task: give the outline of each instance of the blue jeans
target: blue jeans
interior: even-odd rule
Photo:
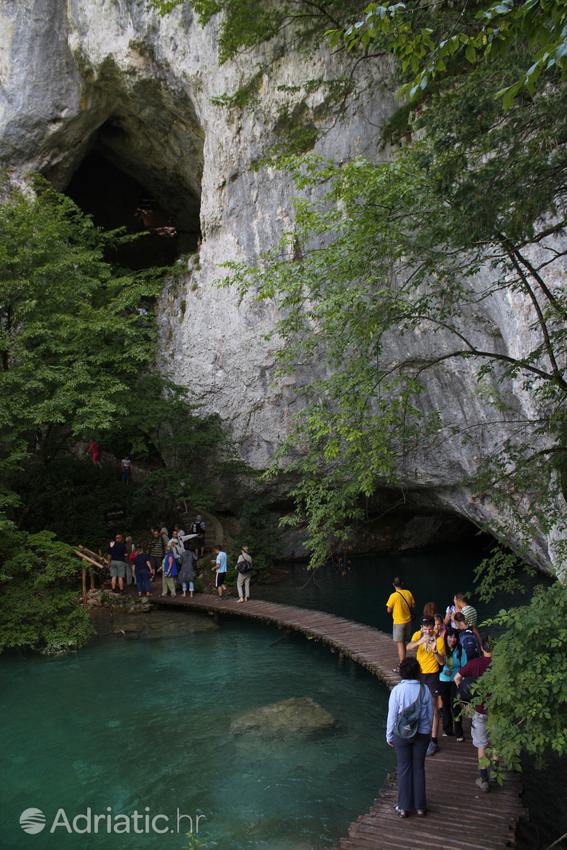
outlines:
[[[136,577],[136,584],[138,593],[150,593],[150,574],[147,572],[137,572]]]
[[[426,810],[425,766],[426,750],[431,739],[430,734],[418,733],[411,739],[403,739],[395,736],[394,741],[397,763],[398,793],[398,808],[407,812],[415,809]]]

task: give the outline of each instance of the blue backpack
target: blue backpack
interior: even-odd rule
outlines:
[[[469,660],[480,657],[481,654],[477,638],[471,630],[465,630],[460,636],[460,644],[465,651],[467,656],[467,660]]]
[[[413,703],[402,710],[398,715],[394,724],[394,734],[403,739],[410,739],[414,737],[418,731],[422,705],[422,693],[427,690],[423,684],[420,684],[420,689],[417,698]]]

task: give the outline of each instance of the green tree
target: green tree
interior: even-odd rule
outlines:
[[[0,589],[5,616],[0,626],[0,647],[64,643],[66,634],[70,645],[80,644],[88,633],[84,615],[77,607],[80,566],[69,548],[41,530],[50,528],[71,544],[104,545],[108,531],[105,510],[120,506],[132,531],[139,532],[156,513],[165,519],[183,497],[203,505],[211,502],[220,471],[230,468],[233,458],[218,418],[200,416],[198,405],[189,402],[187,393],[155,371],[156,331],[151,302],[161,288],[161,279],[153,272],[127,273],[105,261],[105,248],[123,237],[118,233],[103,234],[70,200],[39,180],[33,193],[6,190],[0,212],[0,418],[1,517],[7,545],[0,555],[3,561]],[[78,441],[97,437],[108,451],[130,454],[149,468],[143,480],[125,489],[112,467],[96,468],[77,455]]]
[[[520,44],[524,60],[516,72],[516,79],[498,90],[497,95],[502,97],[506,108],[523,89],[532,96],[541,77],[554,81],[567,78],[567,6],[563,0],[501,0],[487,4],[458,4],[448,1],[426,5],[417,2],[369,3],[360,18],[344,29],[329,30],[328,35],[334,46],[344,43],[348,50],[374,51],[381,48],[393,54],[398,59],[401,75],[407,79],[400,91],[412,99],[420,99],[435,81],[446,77],[453,78],[475,65],[509,60]]]
[[[0,651],[17,648],[31,648],[39,650],[60,651],[79,648],[91,637],[93,630],[88,614],[79,604],[81,565],[68,546],[58,541],[48,532],[33,534],[17,531],[12,524],[3,521],[0,548],[0,594],[2,602],[0,616]]]
[[[559,755],[567,754],[567,683],[562,672],[567,638],[567,587],[558,582],[550,587],[537,589],[529,603],[501,613],[495,622],[505,630],[494,648],[491,666],[476,685],[481,697],[487,701],[491,744],[498,756],[506,766],[520,769],[520,758],[523,753],[540,759],[548,754]]]
[[[565,229],[566,93],[560,88],[532,101],[515,103],[502,120],[502,108],[487,89],[482,68],[432,98],[424,137],[400,149],[394,161],[379,165],[359,160],[337,166],[314,159],[293,161],[299,186],[324,189],[317,202],[298,201],[296,229],[252,269],[237,266],[232,280],[245,287],[256,287],[260,298],[275,298],[284,316],[276,331],[286,342],[280,354],[283,369],[308,368],[322,377],[300,391],[309,399],[287,451],[299,438],[305,452],[291,463],[301,477],[295,492],[299,516],[307,515],[315,564],[320,564],[357,519],[363,519],[363,498],[371,498],[378,484],[395,484],[414,466],[417,453],[449,442],[488,441],[497,433],[505,435],[483,459],[482,468],[464,484],[496,500],[506,520],[491,530],[527,555],[535,534],[564,532],[565,504],[559,471],[565,464],[566,339],[564,330],[567,304],[561,273],[565,251],[551,239],[561,237]],[[457,417],[451,423],[424,409],[419,400],[426,381],[435,380],[446,364],[460,360],[476,364],[479,391],[493,415],[483,424]],[[474,319],[504,293],[513,293],[531,317],[531,331],[518,354],[484,342]],[[514,380],[531,396],[537,411],[532,418],[518,413],[503,387]],[[412,357],[388,352],[404,349],[411,335]],[[557,541],[557,570],[566,553]],[[322,375],[321,361],[333,368]],[[515,70],[501,69],[502,78]]]
[[[136,311],[143,299],[157,295],[160,281],[146,274],[131,275],[117,274],[104,259],[105,238],[69,199],[40,183],[35,195],[12,191],[0,208],[0,426],[0,468],[5,502],[15,503],[14,494],[9,492],[11,476],[32,453],[46,460],[55,455],[68,438],[85,438],[110,428],[116,416],[124,409],[126,392],[140,371],[154,364],[153,323]]]

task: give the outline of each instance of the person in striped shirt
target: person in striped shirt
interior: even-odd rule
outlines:
[[[468,599],[464,593],[457,593],[454,598],[455,610],[462,612],[465,618],[466,625],[474,630],[476,630],[478,618],[477,610],[469,604]]]

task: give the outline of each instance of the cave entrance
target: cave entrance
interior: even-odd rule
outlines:
[[[99,152],[94,149],[85,157],[69,182],[66,193],[85,212],[92,216],[96,225],[104,230],[124,227],[128,234],[141,234],[136,240],[107,250],[107,258],[110,262],[129,269],[138,270],[154,266],[159,267],[171,266],[181,254],[195,252],[200,238],[198,206],[193,205],[193,215],[181,217],[173,211],[146,186],[134,177],[124,171]]]
[[[141,234],[138,238],[109,250],[107,259],[122,267],[135,270],[171,266],[180,255],[196,252],[200,238],[200,201],[204,135],[188,102],[183,118],[174,114],[159,100],[160,108],[148,115],[140,106],[127,105],[106,119],[90,137],[63,181],[66,193],[85,212],[92,216],[96,225],[105,230],[123,227],[128,235]],[[158,95],[151,89],[142,93],[148,101]],[[52,182],[59,183],[59,177],[54,173]]]

